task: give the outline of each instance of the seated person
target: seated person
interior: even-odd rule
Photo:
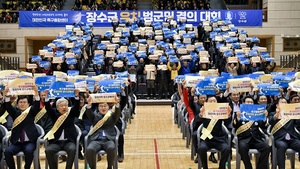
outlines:
[[[57,99],[55,109],[50,104],[48,96],[48,90],[45,91],[46,97],[44,102],[47,113],[52,120],[54,125],[50,131],[45,135],[44,139],[48,139],[49,143],[45,150],[46,156],[50,169],[57,169],[57,158],[55,154],[61,150],[65,150],[68,156],[66,164],[66,169],[72,169],[73,163],[75,158],[76,148],[76,142],[77,134],[76,129],[74,123],[75,117],[79,117],[79,91],[77,88],[75,91],[75,100],[74,104],[71,109],[68,107],[69,103],[68,99],[63,98]]]
[[[208,169],[207,158],[207,151],[211,149],[212,148],[214,148],[221,152],[221,159],[219,165],[219,169],[225,169],[225,166],[228,159],[231,151],[230,147],[232,145],[228,145],[227,134],[222,128],[222,122],[225,121],[231,121],[231,115],[230,117],[231,109],[228,105],[228,119],[222,120],[217,120],[217,121],[211,131],[209,131],[212,136],[211,140],[210,138],[201,139],[199,147],[197,151],[198,155],[199,156],[203,166],[203,169]],[[202,119],[203,127],[204,128],[208,128],[211,119],[209,119],[203,118],[205,110],[203,106],[200,110],[200,112],[199,116],[194,117],[196,118],[200,118],[201,121]],[[208,103],[217,103],[217,100],[215,96],[209,96],[207,100]]]
[[[103,102],[98,104],[98,108],[94,111],[91,110],[92,104],[92,99],[90,96],[87,101],[88,102],[86,114],[93,125],[93,127],[88,134],[90,138],[90,141],[87,146],[85,154],[86,159],[88,164],[91,169],[96,169],[96,156],[97,152],[101,150],[105,150],[107,154],[108,169],[112,169],[113,164],[115,159],[116,150],[116,146],[114,141],[117,133],[114,127],[120,116],[121,112],[119,102],[117,97],[115,97],[115,101],[116,107],[111,108],[107,102]]]
[[[269,122],[271,126],[271,131],[270,131],[274,138],[274,142],[275,146],[277,149],[277,155],[276,153],[277,160],[277,164],[279,168],[280,169],[285,169],[285,153],[288,148],[290,148],[296,151],[296,152],[300,152],[300,142],[299,135],[294,128],[300,125],[300,120],[285,119],[281,119],[280,110],[280,106],[286,104],[287,104],[287,100],[284,98],[279,98],[278,100],[277,107],[275,112],[270,113]]]
[[[248,153],[249,152],[249,148],[253,148],[258,150],[260,153],[256,168],[268,168],[269,162],[268,158],[271,150],[271,148],[266,142],[264,133],[261,132],[260,128],[263,129],[267,128],[267,120],[263,121],[245,121],[239,117],[241,117],[241,112],[239,111],[235,113],[234,119],[233,126],[236,130],[237,137],[238,139],[238,147],[239,153],[246,169],[252,169],[252,167]],[[243,104],[254,104],[254,99],[250,96],[246,96],[243,100]],[[265,116],[267,117],[268,113],[265,109]]]
[[[14,121],[13,123],[10,141],[11,144],[6,148],[4,153],[7,166],[11,169],[15,169],[14,156],[22,150],[25,156],[25,169],[30,169],[30,167],[34,157],[34,152],[36,148],[36,143],[38,136],[39,138],[39,133],[35,125],[34,120],[34,116],[39,110],[39,99],[40,99],[38,94],[37,87],[34,88],[35,94],[35,100],[36,100],[31,108],[30,105],[29,96],[19,96],[17,100],[17,106],[13,107],[10,101],[10,97],[8,94],[8,87],[6,87],[4,91],[5,98],[5,102],[4,104],[7,111]]]

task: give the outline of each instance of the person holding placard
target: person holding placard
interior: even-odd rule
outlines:
[[[78,157],[80,160],[84,160],[84,157],[82,153],[81,154],[82,147],[86,147],[84,145],[84,138],[88,133],[92,124],[91,123],[88,118],[86,114],[87,108],[86,109],[87,105],[86,96],[84,93],[80,93],[79,96],[80,101],[79,105],[80,113],[78,118],[75,118],[75,124],[80,128],[82,133],[80,141],[79,152]]]
[[[267,110],[263,109],[258,109],[262,115],[258,116],[260,114],[256,113],[257,117],[265,118],[265,120],[258,119],[257,121],[248,120],[248,118],[242,118],[248,116],[245,114],[253,112],[245,107],[245,108],[247,112],[241,111],[243,110],[235,112],[233,126],[235,129],[238,140],[238,152],[240,155],[245,167],[245,169],[252,169],[252,165],[250,161],[250,156],[249,158],[248,152],[250,148],[253,148],[258,150],[260,154],[257,164],[256,168],[258,169],[263,168],[267,169],[269,164],[269,160],[268,160],[271,149],[271,148],[265,140],[266,139],[264,133],[259,129],[265,129],[268,127],[267,120],[268,113]],[[243,105],[243,104],[248,105],[249,104],[255,107],[253,98],[251,96],[247,96],[243,99],[243,103],[241,106],[242,109]]]
[[[12,118],[7,111],[5,107],[4,100],[3,92],[1,90],[0,92],[0,122],[9,132],[11,129],[13,124],[13,120]],[[10,101],[13,106],[16,106],[17,102],[17,97],[15,96],[10,96]],[[2,140],[1,138],[0,140]]]
[[[238,62],[236,63],[229,63],[227,62],[226,64],[226,68],[227,72],[231,74],[233,76],[237,76],[238,75],[239,63]]]
[[[107,154],[108,169],[112,169],[114,161],[116,148],[114,141],[115,140],[116,132],[114,127],[119,118],[121,113],[119,101],[116,95],[114,101],[115,106],[111,108],[107,102],[101,102],[98,104],[98,108],[94,111],[91,109],[93,101],[91,95],[87,100],[87,110],[86,114],[91,122],[92,122],[93,126],[88,134],[90,141],[87,146],[85,154],[86,159],[91,169],[96,169],[96,160],[95,156],[99,150],[104,149]]]
[[[45,107],[45,103],[46,93],[42,91],[43,92],[39,92],[40,100],[39,113],[38,111],[36,115],[35,113],[35,123],[40,125],[44,130],[45,133],[49,132],[52,127],[53,127],[53,123],[51,118],[50,117],[47,113]]]
[[[195,88],[191,88],[189,89],[184,87],[183,89],[182,86],[185,86],[185,81],[183,81],[182,84],[178,84],[178,91],[181,96],[182,98],[183,96],[184,103],[186,106],[186,107],[188,114],[188,123],[190,124],[193,119],[193,130],[194,132],[192,133],[193,145],[196,151],[198,149],[197,138],[197,131],[198,127],[202,124],[202,120],[199,118],[193,118],[196,117],[198,115],[198,111],[199,113],[202,106],[203,106],[205,101],[207,100],[207,96],[206,95],[202,95],[196,96],[195,93]],[[212,161],[213,163],[217,163],[217,161],[215,157],[214,158],[214,153],[211,153],[209,157],[209,161]],[[194,161],[196,163],[198,163],[198,156],[197,156]]]
[[[228,145],[227,134],[223,129],[222,127],[222,123],[227,121],[231,121],[231,114],[230,116],[231,109],[229,105],[224,107],[224,105],[221,106],[214,110],[213,111],[221,112],[222,109],[222,117],[214,116],[214,119],[212,119],[206,115],[212,112],[211,110],[206,110],[206,103],[214,103],[216,104],[210,106],[210,108],[216,108],[217,104],[217,100],[215,96],[211,96],[207,98],[207,102],[203,104],[205,105],[200,109],[200,113],[199,116],[194,117],[196,118],[200,118],[201,121],[202,119],[203,126],[202,133],[200,133],[200,144],[198,149],[197,152],[200,157],[203,167],[203,169],[208,169],[207,158],[207,151],[212,148],[214,148],[221,152],[221,157],[219,165],[219,169],[225,169],[225,166],[228,159],[230,155],[231,149],[231,145]]]
[[[46,96],[45,99],[45,107],[48,114],[52,120],[54,125],[49,132],[45,134],[44,139],[48,139],[49,143],[45,150],[46,156],[50,169],[57,169],[57,160],[56,153],[62,150],[66,151],[68,156],[66,164],[66,169],[72,169],[73,163],[75,158],[76,148],[76,142],[77,134],[74,122],[75,117],[78,117],[80,113],[79,104],[79,90],[75,88],[75,100],[72,108],[68,108],[69,102],[67,99],[63,98],[58,99],[55,104],[55,108],[51,107],[48,95],[48,90],[45,91]]]
[[[157,69],[154,63],[155,61],[153,60],[152,59],[150,64],[145,66],[144,73],[146,75],[146,79],[147,95],[147,100],[151,99],[149,98],[156,99],[155,95],[156,95],[155,81],[157,72]],[[149,69],[148,67],[149,65]]]
[[[171,94],[172,94],[176,91],[176,87],[174,83],[174,81],[175,77],[180,73],[178,73],[181,68],[181,64],[180,62],[176,63],[171,63],[170,60],[167,64],[167,66],[169,70],[171,75],[170,82],[171,90]]]
[[[280,169],[285,169],[285,154],[287,149],[290,148],[296,151],[296,152],[300,152],[300,144],[299,133],[296,132],[295,127],[299,126],[300,124],[300,120],[298,119],[290,119],[287,117],[282,116],[282,114],[281,110],[283,106],[287,104],[287,100],[284,98],[280,98],[277,103],[277,107],[275,112],[270,113],[269,120],[271,127],[270,133],[273,135],[274,139],[275,146],[277,149],[277,155],[276,153],[277,160],[277,164],[279,168]]]
[[[34,123],[34,114],[36,114],[39,109],[39,101],[40,99],[38,94],[37,87],[33,87],[35,100],[34,105],[30,106],[30,100],[28,96],[18,96],[17,102],[17,106],[13,107],[10,101],[10,95],[9,97],[8,87],[5,87],[4,93],[5,105],[6,110],[13,119],[14,120],[10,140],[11,144],[6,148],[4,153],[6,162],[9,169],[15,169],[14,157],[13,156],[23,150],[25,157],[25,169],[30,169],[31,164],[33,160],[34,154],[36,147],[36,143],[38,136],[39,138],[39,133]]]
[[[106,74],[114,74],[114,67],[113,66],[114,58],[108,57],[109,58],[105,58],[105,66],[106,64],[105,70]]]
[[[159,98],[157,99],[162,99],[163,94],[165,95],[165,99],[169,98],[168,97],[168,91],[167,87],[168,83],[168,79],[167,72],[168,74],[167,66],[162,62],[161,61],[157,67],[157,75],[156,80],[158,84],[159,92]]]

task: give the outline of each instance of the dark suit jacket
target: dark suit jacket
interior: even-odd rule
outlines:
[[[227,128],[231,131],[233,127],[233,123],[232,125],[233,121],[233,119],[229,119],[231,120],[224,121],[226,122],[224,123]],[[231,113],[231,117],[234,117],[234,111],[233,113],[234,109],[234,106],[232,101],[230,101],[232,100],[228,98],[229,103],[229,107],[230,106],[232,110]],[[239,105],[243,102],[239,101],[238,104]]]
[[[31,107],[29,113],[23,121],[17,126],[13,129],[12,128],[12,132],[10,140],[12,144],[13,144],[17,143],[20,138],[21,133],[23,129],[24,129],[28,137],[29,141],[35,143],[38,137],[39,137],[39,133],[35,125],[34,120],[35,115],[39,109],[39,101],[35,101],[33,105]],[[5,107],[8,112],[14,121],[22,112],[17,108],[12,106],[11,103],[12,102],[5,102]]]
[[[39,124],[44,130],[45,134],[49,132],[53,126],[53,122],[48,113],[43,114],[45,115],[36,123]],[[39,111],[36,113],[38,114],[42,108],[41,105],[39,108]],[[45,104],[40,102],[40,105],[42,104],[43,105]]]
[[[101,128],[105,133],[106,136],[109,140],[114,141],[115,139],[116,134],[117,134],[114,127],[120,116],[121,112],[120,108],[115,107],[115,112],[112,113],[112,114],[103,125],[103,126],[90,136],[91,139],[90,140],[92,141],[97,139],[100,133],[99,134]],[[93,126],[100,120],[104,117],[104,116],[99,113],[98,110],[92,111],[92,109],[91,108],[87,108],[87,110],[86,114],[91,122],[92,122]]]
[[[9,114],[6,118],[7,122],[2,125],[5,126],[8,131],[12,130],[11,129],[13,124],[13,120],[11,116]],[[2,116],[5,112],[6,111],[5,104],[1,102],[0,107],[0,116]]]
[[[225,142],[227,141],[227,134],[224,130],[223,132],[222,123],[224,120],[224,123],[229,120],[231,120],[231,117],[227,118],[229,119],[219,120],[218,121],[214,126],[212,131],[211,132],[211,136],[212,134],[213,138],[209,140],[210,139],[206,138],[206,141],[210,141]],[[210,120],[211,119],[202,118],[200,117],[201,121],[202,119],[203,127],[207,128],[208,124],[209,126]]]
[[[68,116],[63,123],[55,133],[54,136],[55,138],[51,140],[49,140],[50,143],[54,143],[58,141],[61,135],[63,130],[64,130],[64,135],[66,139],[76,144],[76,139],[78,134],[75,127],[74,122],[75,117],[78,117],[80,112],[79,109],[79,98],[77,101],[75,98],[74,104],[72,107]],[[60,116],[61,115],[58,111],[58,110],[52,107],[51,106],[49,101],[48,101],[46,102],[45,103],[45,107],[47,111],[48,116],[49,115],[53,122],[54,125],[56,121]],[[47,134],[46,132],[45,134]]]
[[[246,140],[244,141],[249,142],[251,139],[252,138],[258,142],[264,142],[265,140],[265,135],[259,130],[267,128],[267,121],[256,121],[258,122],[254,122],[250,128],[246,131],[238,135],[238,139],[241,140]],[[245,123],[249,122],[247,121],[238,120],[236,114],[234,114],[234,119],[233,126],[235,129],[236,132],[238,128],[243,125],[243,121]]]
[[[287,133],[289,133],[291,138],[294,139],[300,139],[300,135],[295,131],[295,127],[299,126],[300,124],[300,120],[291,120],[286,124],[273,135],[275,140],[283,140],[285,137]],[[273,113],[270,113],[269,122],[271,126],[271,131],[274,126],[280,119],[278,119],[274,116],[275,114],[275,112],[271,112]]]

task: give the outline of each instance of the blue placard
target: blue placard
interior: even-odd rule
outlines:
[[[75,86],[73,82],[66,82],[56,81],[52,83],[49,89],[49,94],[50,98],[59,97],[75,97]]]
[[[227,77],[218,77],[217,79],[216,77],[215,84],[216,88],[219,90],[226,90],[227,83],[228,79]]]
[[[40,61],[39,66],[42,68],[50,68],[51,64],[49,61]]]
[[[115,92],[120,93],[121,91],[121,81],[119,80],[102,80],[99,82],[100,88],[100,93],[104,93]]]
[[[178,63],[179,61],[179,59],[175,56],[176,57],[171,57],[169,58],[171,63]]]
[[[133,60],[128,60],[127,65],[130,66],[137,66],[138,65],[138,61],[135,59],[131,59]]]
[[[293,76],[297,73],[295,72],[286,72],[285,75],[288,76]]]
[[[119,78],[128,78],[128,71],[123,71],[125,72],[115,72],[116,76]]]
[[[182,80],[185,80],[185,75],[177,75],[176,77],[175,75],[174,83],[180,84],[184,81]]]
[[[280,94],[279,87],[281,87],[277,84],[263,83],[259,84],[257,84],[257,86],[259,89],[258,95],[274,96],[279,96]]]
[[[68,70],[67,73],[67,75],[72,76],[80,75],[79,74],[79,70]]]
[[[262,26],[262,10],[197,10],[155,10],[130,10],[122,11],[110,10],[88,11],[71,11],[64,10],[60,11],[19,11],[19,27],[65,27],[65,25],[71,25],[75,23],[93,23],[93,27],[111,27],[112,18],[124,18],[124,16],[130,16],[130,18],[136,20],[140,17],[143,17],[145,21],[160,22],[165,22],[168,16],[173,16],[175,21],[179,21],[180,18],[186,18],[187,22],[196,26],[197,26],[200,21],[211,20],[219,18],[229,21],[236,26]]]
[[[244,121],[261,121],[266,119],[264,112],[266,109],[266,105],[262,104],[241,104],[240,106],[240,110],[241,114],[240,119]]]
[[[290,85],[288,85],[290,81],[291,83],[292,78],[293,77],[289,76],[278,75],[273,77],[273,81],[276,85],[277,84],[282,88],[286,88]]]
[[[201,81],[196,85],[195,90],[195,95],[216,95],[215,88],[214,84],[210,81],[212,80],[203,80]]]
[[[75,65],[77,63],[77,59],[75,58],[66,58],[66,63],[69,65]]]
[[[39,76],[41,77],[36,77],[35,80],[36,85],[38,89],[38,91],[43,91],[47,89],[49,89],[50,85],[51,87],[52,82],[54,82],[56,78],[55,76]]]
[[[90,80],[86,80],[87,88],[90,90],[88,91],[93,91],[96,83],[96,81],[92,79],[88,79]]]
[[[31,59],[31,62],[38,62],[42,61],[42,59],[40,55],[33,55]]]
[[[65,54],[63,50],[58,50],[55,52],[55,56],[64,56]]]
[[[247,65],[250,64],[250,59],[249,58],[241,57],[242,58],[238,58],[240,59],[240,63],[243,64]]]

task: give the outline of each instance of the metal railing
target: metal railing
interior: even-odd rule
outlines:
[[[0,69],[3,70],[19,70],[20,66],[20,61],[19,57],[7,56],[3,56],[1,53],[0,55]]]
[[[281,68],[295,68],[295,67],[299,68],[300,64],[300,55],[299,53],[300,51],[298,51],[297,54],[287,55],[281,55],[280,58],[280,62]]]

